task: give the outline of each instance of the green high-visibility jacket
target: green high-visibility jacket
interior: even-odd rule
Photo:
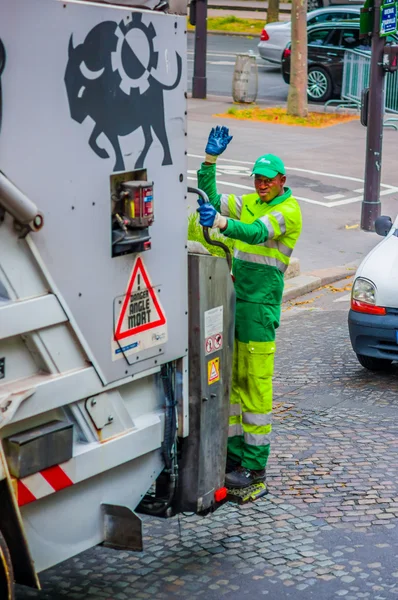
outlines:
[[[216,164],[206,165],[202,163],[198,176],[198,187],[206,192],[211,203],[219,213],[229,218],[227,227],[222,234],[235,240],[233,266],[236,295],[239,299],[260,304],[281,305],[284,283],[284,274],[288,266],[294,247],[301,232],[302,220],[300,207],[289,188],[285,188],[285,192],[268,203],[262,202],[256,192],[240,196],[232,194],[219,194],[216,185]]]

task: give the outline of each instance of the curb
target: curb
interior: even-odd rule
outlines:
[[[246,12],[258,12],[262,13],[263,12],[267,13],[268,7],[245,7],[244,5],[234,6],[229,6],[214,4],[208,4],[208,10],[223,10],[233,12],[235,11],[239,13],[239,11]],[[279,8],[279,14],[291,14],[291,9],[283,8]]]
[[[333,267],[325,269],[316,270],[311,272],[305,273],[291,279],[286,280],[283,296],[283,303],[290,301],[300,296],[302,296],[328,284],[338,281],[350,275],[354,275],[361,261],[357,261],[343,266]]]
[[[254,38],[254,37],[258,38],[260,34],[251,32],[251,33],[232,32],[213,30],[209,30],[208,29],[207,34],[213,35],[234,36],[247,37]],[[191,30],[187,28],[187,32],[192,34],[195,33],[195,29]]]
[[[228,95],[224,95],[208,94],[205,99],[192,97],[192,92],[188,92],[188,100],[195,101],[202,101],[207,103],[216,102],[221,102],[231,104],[238,108],[252,108],[257,107],[261,108],[286,107],[288,101],[281,101],[277,103],[274,101],[270,101],[266,99],[260,99],[250,104],[248,103],[244,103],[234,102],[232,96]],[[309,102],[308,107],[310,112],[325,112],[324,107],[314,103]],[[358,114],[358,110],[353,108],[345,108],[344,113],[351,114]],[[209,117],[214,117],[214,115],[210,113]],[[241,122],[245,122],[243,119]],[[343,114],[343,112],[339,113]]]

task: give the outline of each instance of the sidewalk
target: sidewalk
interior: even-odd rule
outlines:
[[[251,19],[266,20],[267,15],[268,3],[266,0],[210,0],[207,5],[208,9],[208,17],[223,17],[233,15],[238,18]],[[280,20],[283,21],[290,19],[291,9],[291,3],[281,3],[279,8]],[[229,34],[226,32],[220,32],[220,34]],[[236,35],[247,35],[245,34],[233,34]]]
[[[212,8],[208,8],[208,17],[224,17],[233,15],[238,18],[245,19],[259,20],[263,22],[266,21],[267,15],[266,9],[257,11],[251,10],[238,10],[230,8],[218,9]],[[224,31],[208,31],[208,33],[215,33],[221,35],[237,35],[244,36],[251,35],[251,32],[245,33],[240,33]],[[285,21],[290,20],[290,12],[280,12],[279,21]]]

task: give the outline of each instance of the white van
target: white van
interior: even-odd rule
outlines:
[[[398,281],[397,277],[398,267],[398,215],[393,223],[390,217],[381,216],[376,219],[375,225],[376,233],[384,238],[363,260],[356,273],[351,296],[351,306],[348,321],[351,343],[361,365],[372,371],[382,371],[390,368],[392,361],[398,361]]]

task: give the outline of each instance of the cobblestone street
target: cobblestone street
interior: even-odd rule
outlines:
[[[398,597],[398,394],[397,368],[386,374],[371,374],[359,366],[350,346],[347,327],[347,305],[334,305],[326,311],[315,303],[312,308],[285,310],[277,341],[274,412],[274,443],[267,476],[270,492],[267,497],[241,508],[229,503],[207,518],[186,515],[167,520],[144,517],[145,549],[143,553],[118,552],[101,547],[94,548],[42,574],[42,593],[18,587],[17,599],[57,600],[63,597],[79,600],[126,600],[138,598],[217,598],[224,596],[233,600],[249,595],[279,599],[335,598],[380,600]]]

